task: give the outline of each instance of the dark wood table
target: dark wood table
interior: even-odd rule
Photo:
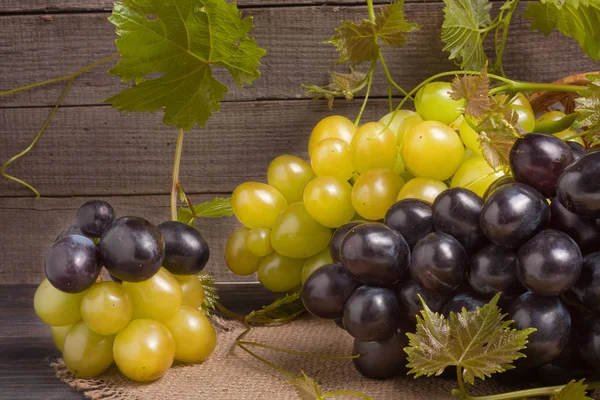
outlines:
[[[54,371],[49,365],[51,359],[59,357],[60,353],[53,344],[48,327],[36,315],[33,309],[33,298],[36,287],[32,285],[0,285],[0,399],[5,400],[37,399],[52,400],[63,400],[84,399],[84,396],[59,381],[54,375]],[[257,284],[227,284],[218,286],[222,303],[232,311],[244,314],[274,300],[276,295],[267,291]]]

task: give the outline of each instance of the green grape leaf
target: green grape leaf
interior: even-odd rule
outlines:
[[[472,70],[481,70],[485,64],[487,58],[483,46],[483,29],[487,28],[491,23],[491,18],[490,14],[491,4],[490,0],[444,0],[445,5],[444,10],[444,19],[441,36],[445,45],[443,50],[450,52],[449,59],[458,61],[461,69]]]
[[[336,28],[336,34],[325,42],[334,44],[339,54],[338,63],[342,63],[351,62],[355,64],[359,64],[363,62],[372,61],[378,58],[380,50],[378,39],[388,46],[393,47],[402,47],[407,41],[406,33],[419,29],[418,25],[407,22],[403,10],[404,0],[386,5],[377,15],[374,22],[367,20],[363,20],[358,23],[351,21],[343,20],[340,27]]]
[[[196,205],[192,208],[186,207],[180,207],[178,210],[178,221],[186,223],[189,225],[193,226],[195,219],[200,217],[207,218],[216,218],[228,216],[233,216],[233,211],[231,205],[231,198],[214,198],[210,200]]]
[[[591,146],[597,145],[600,141],[600,74],[586,75],[590,82],[587,88],[581,92],[581,96],[575,100],[577,106],[574,111],[578,113],[578,116],[573,126],[574,129],[582,128],[587,129],[587,133],[585,136],[585,142]]]
[[[332,109],[334,100],[337,97],[343,97],[347,100],[353,100],[355,93],[356,93],[364,88],[367,82],[367,75],[361,71],[356,71],[351,68],[349,73],[341,73],[331,70],[329,72],[329,83],[326,85],[321,87],[316,85],[303,85],[304,88],[307,89],[306,96],[311,97],[315,100],[322,98],[324,98],[328,100],[329,109]]]
[[[531,19],[530,29],[539,31],[547,35],[556,29],[566,36],[575,39],[579,44],[585,54],[595,61],[600,60],[600,27],[600,1],[596,0],[544,0],[537,2],[532,2],[528,3],[524,18]]]
[[[466,99],[465,113],[476,118],[481,118],[489,114],[492,109],[493,103],[489,95],[489,79],[487,73],[487,66],[484,66],[481,75],[468,75],[456,76],[453,80],[450,93],[451,98],[455,100]]]
[[[200,273],[195,276],[199,279],[202,284],[204,291],[204,295],[203,302],[200,309],[206,316],[210,317],[214,311],[219,298],[215,282],[214,276],[208,273]]]
[[[486,161],[493,169],[497,170],[508,168],[510,151],[514,143],[520,136],[520,128],[518,125],[518,114],[509,109],[510,102],[504,102],[500,96],[494,106],[494,110],[478,124],[479,136],[479,146]]]
[[[254,310],[245,317],[245,322],[249,324],[265,325],[278,324],[291,321],[306,311],[300,297],[300,291],[298,291],[284,296],[265,306],[258,310]]]
[[[292,380],[288,380],[287,382],[295,386],[298,395],[300,399],[305,400],[321,400],[323,395],[316,381],[309,377],[302,370],[302,377],[299,377]]]
[[[593,400],[592,398],[587,396],[586,393],[587,385],[584,384],[584,379],[578,381],[572,380],[566,385],[562,389],[559,393],[552,397],[551,400]]]
[[[417,315],[417,328],[414,334],[407,334],[409,338],[409,345],[406,349],[409,371],[417,377],[424,375],[428,376],[439,375],[449,366],[462,366],[463,377],[466,382],[473,384],[475,378],[484,379],[493,373],[502,372],[512,368],[511,362],[525,356],[519,351],[525,348],[528,335],[536,329],[517,330],[509,328],[512,321],[503,320],[507,314],[501,314],[497,304],[501,295],[497,294],[488,304],[473,311],[467,311],[464,307],[459,314],[451,313],[447,321],[442,315],[432,312],[423,301],[422,318]]]
[[[134,81],[134,85],[105,100],[120,111],[153,112],[164,109],[163,124],[189,130],[196,124],[203,127],[214,111],[219,111],[221,102],[228,88],[213,76],[213,68],[225,68],[238,86],[250,84],[260,76],[258,68],[266,50],[259,47],[254,39],[247,36],[253,28],[252,18],[242,18],[235,3],[228,3],[224,0],[125,0],[114,4],[112,15],[109,19],[115,27],[120,38],[115,41],[122,59],[109,73],[120,76],[124,82]]]

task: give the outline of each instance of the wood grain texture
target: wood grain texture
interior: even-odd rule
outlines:
[[[67,227],[73,224],[77,209],[90,198],[75,197],[71,198],[50,198],[34,199],[28,198],[0,199],[0,222],[2,229],[0,244],[0,252],[3,260],[0,264],[0,282],[7,284],[39,283],[44,277],[44,263],[47,251],[58,234]],[[239,225],[234,216],[215,219],[203,219],[197,223],[197,227],[210,245],[211,256],[205,271],[212,273],[218,281],[229,282],[256,281],[256,276],[239,277],[229,272],[224,263],[224,247],[229,234]],[[143,217],[156,224],[169,219],[169,196],[134,196],[118,197],[98,197],[112,204],[118,216],[133,215]],[[214,197],[214,195],[191,195],[193,202],[202,202]]]
[[[333,46],[321,43],[331,36],[341,19],[362,19],[367,15],[366,6],[304,6],[255,8],[244,10],[244,14],[254,16],[256,29],[253,33],[259,44],[268,50],[261,67],[262,77],[252,86],[242,89],[232,86],[227,101],[301,98],[304,94],[302,83],[324,84],[326,80],[326,69],[337,58]],[[114,31],[107,19],[108,13],[85,14],[0,16],[0,51],[3,55],[0,65],[0,91],[66,74],[116,52]],[[528,31],[528,21],[521,20],[526,4],[522,2],[517,11],[510,31],[505,62],[506,73],[511,77],[524,80],[551,81],[569,74],[597,68],[596,64],[583,57],[582,52],[574,41],[556,33],[546,37],[539,33]],[[418,3],[406,4],[406,13],[409,19],[421,25],[421,31],[411,34],[411,39],[403,49],[386,52],[389,66],[395,79],[402,87],[409,89],[433,74],[453,68],[453,64],[447,60],[439,35],[443,17],[441,3]],[[106,74],[108,64],[78,78],[64,104],[79,105],[98,104],[124,87],[118,78]],[[0,107],[13,107],[47,105],[53,105],[64,85],[59,84],[0,98]],[[376,77],[373,96],[385,96],[388,92],[381,70]]]

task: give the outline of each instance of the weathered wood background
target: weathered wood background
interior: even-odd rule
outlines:
[[[36,199],[22,186],[0,178],[0,283],[38,283],[43,277],[43,263],[48,246],[62,229],[72,223],[78,206],[87,199],[102,198],[112,203],[119,215],[140,215],[157,223],[168,218],[168,192],[176,131],[161,125],[161,115],[120,114],[103,104],[103,100],[123,87],[118,78],[106,74],[109,65],[104,65],[77,79],[59,111],[35,149],[10,167],[9,172],[35,185],[45,198]],[[359,0],[238,0],[243,15],[253,15],[255,22],[254,38],[268,51],[261,67],[262,77],[256,84],[243,90],[233,87],[219,113],[210,120],[205,129],[195,129],[186,136],[181,174],[182,183],[195,202],[227,194],[246,179],[264,181],[267,164],[276,156],[285,153],[306,156],[306,146],[312,125],[329,113],[324,102],[313,102],[304,98],[301,83],[325,83],[327,68],[335,57],[334,47],[322,44],[332,33],[339,20],[365,18],[367,13],[364,3]],[[116,52],[113,28],[107,20],[113,2],[108,0],[0,0],[0,91],[67,74]],[[520,19],[528,2],[522,1],[511,27],[505,61],[506,74],[514,78],[547,82],[572,73],[596,69],[598,65],[585,58],[576,43],[557,34],[547,37],[527,30],[528,24]],[[409,89],[432,74],[452,68],[439,38],[443,4],[439,1],[411,1],[405,6],[407,17],[422,27],[404,48],[387,56],[392,74],[399,84]],[[60,83],[0,98],[0,161],[4,161],[27,146],[46,117],[64,86]],[[228,272],[223,261],[223,249],[226,238],[236,225],[234,218],[203,221],[198,225],[213,247],[209,269],[221,281],[241,280]],[[386,112],[386,87],[381,73],[374,83],[374,98],[364,118],[377,118]],[[339,101],[335,113],[354,116],[359,105]]]

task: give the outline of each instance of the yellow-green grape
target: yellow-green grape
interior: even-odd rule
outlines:
[[[479,141],[479,133],[472,128],[466,120],[466,118],[464,118],[458,127],[460,136],[466,148],[479,155],[482,155]],[[473,124],[477,125],[477,122],[473,121]]]
[[[129,296],[133,305],[133,319],[147,318],[162,322],[170,318],[180,306],[182,301],[182,292],[180,284],[169,271],[161,267],[157,273],[152,277],[144,281],[138,282],[123,282],[122,285]]]
[[[329,116],[321,120],[314,128],[311,134],[308,147],[309,157],[312,157],[313,150],[318,143],[327,138],[337,138],[342,140],[349,144],[356,130],[355,124],[346,117],[334,115],[336,116]]]
[[[71,294],[63,292],[57,289],[45,278],[37,289],[34,296],[34,309],[39,318],[48,325],[55,326],[63,326],[73,324],[81,319],[80,308],[82,298],[85,292]]]
[[[113,282],[98,282],[91,286],[86,292],[82,299],[81,308],[81,316],[86,325],[93,331],[102,335],[114,335],[124,328],[130,322],[133,312],[132,302],[122,286],[123,285]]]
[[[274,292],[289,292],[302,284],[301,277],[304,259],[286,257],[274,252],[262,259],[258,271],[258,281],[266,288]]]
[[[424,121],[418,114],[414,114],[414,115],[406,117],[400,126],[398,131],[397,144],[402,152],[403,146],[407,133],[411,131],[414,127]]]
[[[431,120],[440,122],[445,124],[449,124],[458,118],[464,110],[465,103],[465,99],[453,100],[450,96],[451,84],[447,82],[433,82],[425,85],[418,91],[414,102],[417,113],[425,120]]]
[[[569,138],[568,142],[569,141],[575,142],[585,147],[585,143],[581,137],[571,138],[578,133],[569,129],[566,130],[562,131],[555,134],[553,135],[562,140]]]
[[[393,169],[396,164],[398,153],[396,149],[396,145],[397,141],[396,136],[391,130],[385,128],[385,125],[378,122],[369,122],[358,128],[350,144],[350,156],[355,171],[361,174],[371,169],[382,168]]]
[[[536,123],[547,121],[556,121],[561,119],[567,115],[561,111],[553,110],[555,111],[550,111],[543,114],[536,119]],[[577,133],[569,129],[567,129],[560,132],[553,134],[562,140],[569,138]],[[585,146],[584,140],[580,137],[578,137],[573,139],[569,139],[569,141],[573,141]]]
[[[451,128],[447,125],[436,121],[424,121],[413,128],[407,135],[403,146],[402,157],[407,169],[414,175],[418,177],[427,177],[443,181],[451,177],[460,165],[462,161],[464,153],[464,145],[458,134]]]
[[[64,345],[66,337],[69,331],[73,325],[67,325],[65,326],[51,326],[50,329],[53,342],[58,350],[62,353],[64,349]]]
[[[331,176],[320,176],[311,181],[305,189],[304,196],[304,206],[312,218],[320,224],[330,228],[336,228],[351,220],[355,213],[351,199],[352,186],[348,182],[339,180]]]
[[[535,124],[535,115],[529,101],[522,93],[518,93],[512,100],[510,105],[510,109],[516,112],[518,116],[518,123],[525,132],[532,132],[534,128]],[[496,97],[498,97],[500,102],[506,101],[506,95],[500,95]]]
[[[288,206],[280,215],[272,229],[271,234],[271,244],[275,252],[287,257],[298,258],[306,258],[316,254],[328,246],[332,234],[330,229],[320,224],[312,218],[302,203],[295,203]],[[267,257],[273,256],[272,253]]]
[[[415,178],[409,171],[405,171],[399,174],[401,178],[402,178],[405,183],[406,181],[406,183]]]
[[[405,165],[403,160],[402,159],[400,147],[398,147],[398,155],[397,159],[396,164],[393,169],[393,170],[396,174],[400,175],[406,171]]]
[[[309,276],[320,267],[333,263],[329,248],[329,246],[317,254],[304,260],[302,269],[301,278],[303,284]]]
[[[313,150],[311,158],[311,164],[314,171],[317,176],[333,176],[341,180],[346,181],[352,177],[354,170],[350,157],[349,146],[344,140],[336,138],[328,138],[318,143]]]
[[[114,360],[120,371],[128,378],[140,382],[152,381],[161,377],[172,365],[175,354],[175,343],[169,330],[162,323],[148,319],[138,319],[132,321],[126,328],[117,334],[114,341],[113,352]]]
[[[368,220],[379,220],[383,218],[390,207],[396,202],[396,198],[404,183],[403,179],[391,170],[385,169],[375,169],[367,172],[359,176],[353,187],[351,196],[353,207],[359,215]]]
[[[388,130],[389,128],[394,134],[398,135],[401,126],[404,122],[406,118],[417,114],[413,111],[409,110],[397,110],[394,117],[394,112],[391,112],[382,117],[378,122],[386,126],[389,124]]]
[[[301,201],[304,188],[315,176],[311,167],[306,161],[298,157],[290,155],[283,155],[274,159],[270,164],[267,171],[267,178],[268,184],[278,190],[289,204],[296,202]]]
[[[474,152],[467,148],[466,148],[464,153],[462,162],[461,164],[470,159],[478,156],[478,154],[474,153]]]
[[[169,330],[175,343],[175,360],[190,363],[199,363],[207,359],[212,353],[216,346],[217,340],[216,332],[209,319],[201,312],[196,309],[190,307],[182,306],[177,311],[165,324]]]
[[[248,249],[246,243],[246,238],[251,229],[245,228],[238,228],[229,236],[225,249],[225,258],[226,264],[230,271],[239,276],[246,276],[255,273],[257,269],[261,258],[257,256]]]
[[[263,257],[269,254],[273,251],[273,247],[271,245],[271,230],[266,228],[257,228],[251,230],[247,232],[245,241],[247,249],[251,252],[258,257]]]
[[[456,172],[451,181],[451,187],[462,187],[470,190],[482,197],[489,186],[499,178],[506,174],[502,171],[495,171],[482,156],[478,156],[465,161]]]
[[[436,197],[442,192],[448,188],[444,182],[435,179],[418,177],[406,182],[398,194],[397,201],[408,199],[419,199],[431,203],[433,203]]]
[[[199,309],[204,301],[204,288],[201,281],[194,275],[172,275],[179,281],[182,291],[182,295],[181,306],[186,306],[191,307],[195,309]]]
[[[98,376],[108,368],[113,362],[113,345],[115,338],[114,334],[107,336],[96,333],[87,327],[82,320],[71,327],[64,341],[63,358],[65,365],[71,373],[80,378],[90,378]]]
[[[287,202],[284,197],[278,190],[271,186],[262,183],[254,182],[245,182],[238,186],[231,195],[231,204],[235,215],[242,224],[249,228],[271,228],[281,211],[287,206]]]

